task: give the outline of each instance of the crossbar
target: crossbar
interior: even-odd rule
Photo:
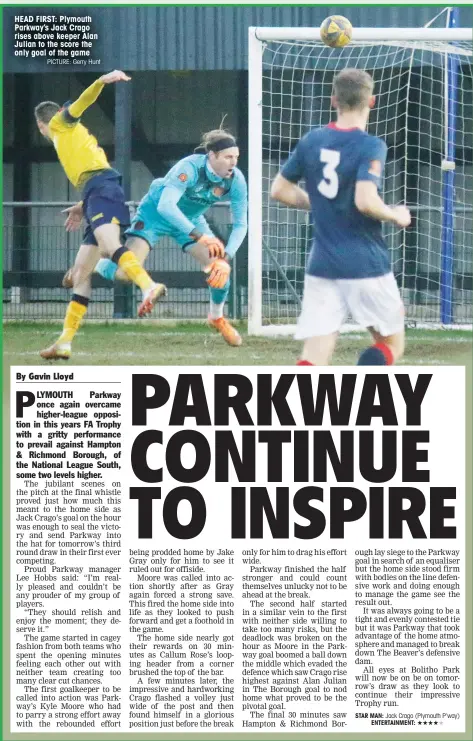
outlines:
[[[471,28],[455,28],[451,29],[439,28],[353,28],[352,43],[370,42],[375,41],[381,42],[398,41],[441,41],[450,42],[473,41],[473,36]],[[293,41],[321,41],[319,28],[303,27],[296,28],[284,27],[250,27],[249,33],[254,35],[259,41],[282,41],[286,40]]]

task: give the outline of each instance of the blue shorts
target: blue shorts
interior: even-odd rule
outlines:
[[[86,185],[83,200],[83,211],[87,226],[81,243],[97,245],[97,241],[94,235],[94,230],[104,224],[114,223],[125,229],[130,225],[130,216],[129,209],[125,202],[125,196],[120,182],[121,178],[118,174],[114,176],[100,174],[90,179]]]
[[[126,237],[136,236],[144,239],[152,249],[161,237],[168,236],[175,240],[183,250],[194,245],[195,241],[186,233],[174,229],[157,214],[155,208],[151,214],[143,213],[146,209],[139,209],[132,221],[130,228],[125,231]],[[199,223],[196,225],[200,232],[213,236],[209,227]]]

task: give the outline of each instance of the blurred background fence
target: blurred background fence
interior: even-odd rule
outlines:
[[[3,207],[3,258],[4,266],[3,317],[7,320],[50,320],[63,318],[65,307],[70,298],[70,290],[61,287],[62,279],[68,268],[72,266],[81,241],[82,231],[67,233],[64,228],[64,215],[61,210],[73,204],[67,202],[4,202]],[[153,314],[156,318],[187,319],[206,318],[208,311],[208,291],[204,275],[193,258],[185,254],[172,239],[164,237],[150,253],[145,266],[155,279],[168,285],[168,298],[163,302],[158,304]],[[88,316],[93,319],[134,318],[141,295],[134,287],[118,281],[111,283],[94,274],[92,299]],[[232,284],[227,309],[229,318],[239,319],[246,315],[247,289],[246,243],[233,261]],[[228,203],[214,205],[206,215],[214,233],[226,240],[231,229],[231,215]],[[129,202],[132,213],[138,204]]]

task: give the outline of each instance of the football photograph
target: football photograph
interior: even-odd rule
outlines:
[[[393,365],[462,365],[471,354],[473,281],[472,262],[473,107],[471,7],[405,6],[329,6],[167,6],[7,7],[3,9],[4,159],[3,182],[3,306],[4,358],[6,365]]]
[[[2,214],[3,481],[2,740],[97,739],[164,741],[286,739],[469,739],[473,738],[471,627],[473,304],[473,5],[362,3],[221,2],[45,4],[3,5],[3,191]]]

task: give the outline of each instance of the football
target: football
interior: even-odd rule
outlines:
[[[344,47],[349,43],[352,37],[352,25],[348,19],[339,15],[333,15],[326,18],[320,26],[320,36],[324,44],[330,47]]]

